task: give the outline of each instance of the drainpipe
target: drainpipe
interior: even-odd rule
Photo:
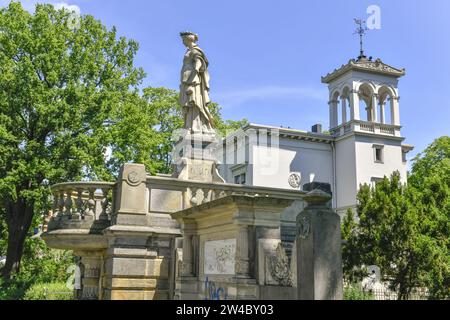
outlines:
[[[337,210],[337,194],[336,171],[336,152],[335,141],[332,141],[331,144],[332,150],[332,154],[333,180],[333,205],[336,210]]]

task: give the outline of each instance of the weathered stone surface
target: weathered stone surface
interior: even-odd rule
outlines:
[[[144,165],[138,164],[125,164],[122,169],[118,181],[117,188],[117,195],[116,202],[118,206],[117,211],[117,215],[146,215],[148,212],[148,196],[146,184],[147,176]],[[127,224],[123,220],[121,224]]]
[[[111,258],[107,260],[106,267],[110,272],[111,276],[149,276],[163,278],[169,278],[169,261],[161,259],[127,258]]]
[[[170,212],[174,212],[182,210],[182,192],[174,190],[154,189],[152,188],[150,191],[150,211],[154,213],[163,212],[163,213]]]
[[[204,244],[204,270],[205,274],[212,275],[234,275],[235,273],[236,240],[237,239],[223,239],[225,240],[207,241]]]
[[[323,202],[318,201],[318,195],[313,191],[311,197],[313,200],[306,209],[298,216],[297,258],[297,266],[298,298],[302,300],[343,300],[343,276],[342,267],[341,244],[340,216],[324,205],[328,201],[327,197],[323,197]]]
[[[109,293],[109,299],[112,300],[168,300],[168,291],[142,290],[115,290]]]

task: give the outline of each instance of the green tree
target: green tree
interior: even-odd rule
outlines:
[[[432,251],[429,253],[433,260],[425,277],[425,283],[428,288],[432,297],[441,298],[450,298],[450,137],[444,136],[437,139],[413,160],[412,171],[408,181],[410,187],[415,189],[417,196],[416,203],[420,203],[419,209],[423,212],[421,216],[422,223],[426,228],[424,231]]]
[[[114,145],[111,140],[133,129],[124,124],[137,119],[141,124],[148,119],[137,114],[145,107],[138,94],[138,87],[144,75],[143,71],[132,64],[139,45],[134,41],[118,37],[114,28],[109,30],[91,16],[82,16],[78,29],[70,29],[70,13],[64,10],[56,11],[52,5],[37,5],[34,15],[25,11],[19,3],[11,2],[8,7],[0,9],[0,205],[3,209],[8,233],[7,261],[1,273],[6,279],[19,270],[24,241],[30,228],[35,214],[47,210],[49,194],[48,184],[85,178],[96,179],[110,179],[112,166],[116,159],[105,165],[105,152],[107,147],[112,147],[114,157],[121,161],[142,160],[150,143],[143,138],[153,133],[149,126],[131,134],[128,147]]]
[[[384,280],[389,282],[391,289],[397,290],[399,299],[407,299],[415,287],[428,287],[431,298],[450,298],[450,292],[450,199],[450,174],[449,165],[450,145],[448,137],[442,137],[433,142],[425,151],[413,160],[412,170],[408,186],[400,184],[400,176],[398,172],[394,173],[390,180],[386,177],[373,188],[363,185],[358,193],[357,222],[350,211],[343,221],[343,237],[345,241],[343,255],[345,274],[351,277],[363,265],[376,265],[380,267]]]
[[[163,88],[145,88],[142,96],[139,88],[145,75],[142,69],[135,67],[133,62],[139,46],[135,41],[118,36],[115,27],[109,30],[90,15],[82,16],[76,29],[71,28],[73,22],[70,13],[64,10],[56,10],[50,5],[37,5],[34,14],[25,11],[19,3],[11,2],[8,7],[0,9],[0,232],[2,239],[7,238],[7,246],[0,240],[0,253],[6,250],[7,261],[2,271],[3,278],[7,279],[19,270],[24,247],[24,242],[31,227],[39,225],[42,214],[49,208],[49,186],[56,183],[83,179],[98,180],[109,180],[114,178],[123,162],[136,162],[145,164],[147,171],[153,174],[157,172],[170,173],[170,153],[174,142],[170,140],[173,131],[182,126],[181,112],[176,91]],[[218,130],[222,132],[245,125],[247,121],[225,121],[221,118],[219,105],[213,104],[212,109]]]

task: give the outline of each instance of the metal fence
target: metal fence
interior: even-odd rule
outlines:
[[[370,289],[364,288],[363,290],[364,292],[372,297],[372,300],[397,300],[398,298],[398,293],[394,291],[392,291],[386,288],[382,288]],[[428,300],[429,298],[428,291],[425,289],[415,289],[410,295],[408,299],[409,300]]]
[[[378,283],[374,286],[370,287],[364,286],[360,283],[354,284],[345,283],[344,286],[345,298],[349,300],[398,300],[398,292],[389,289],[386,284]],[[428,290],[424,288],[417,288],[413,290],[407,300],[429,300],[429,295]]]

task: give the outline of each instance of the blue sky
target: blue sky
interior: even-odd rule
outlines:
[[[222,105],[224,118],[235,119],[247,118],[250,122],[308,130],[314,123],[321,123],[328,129],[327,87],[320,82],[321,77],[357,55],[359,51],[358,37],[353,34],[355,17],[367,18],[366,8],[371,4],[381,7],[381,30],[369,30],[365,43],[366,53],[395,67],[406,68],[407,74],[399,83],[401,120],[406,143],[417,146],[411,156],[422,150],[437,137],[450,134],[450,0],[420,0],[372,1],[358,0],[271,1],[265,0],[239,1],[231,0],[223,1],[201,0],[194,1],[168,0],[161,1],[147,0],[59,0],[38,2],[61,3],[78,6],[83,14],[91,14],[108,26],[116,26],[120,34],[138,41],[141,46],[136,61],[148,73],[144,85],[177,88],[184,49],[178,35],[180,31],[190,30],[200,34],[199,44],[205,51],[210,61],[212,99]],[[28,8],[39,1],[23,1]],[[0,4],[5,5],[10,1],[0,0]]]

